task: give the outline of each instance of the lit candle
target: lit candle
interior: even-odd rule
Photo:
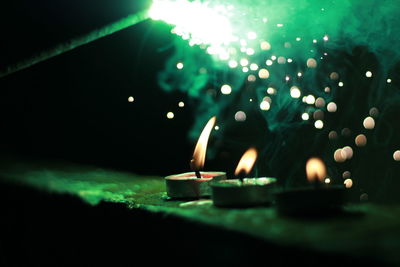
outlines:
[[[278,212],[283,215],[310,215],[315,216],[333,214],[331,213],[341,211],[343,205],[345,200],[345,187],[342,185],[334,185],[326,184],[325,180],[327,176],[325,165],[321,159],[317,158],[310,158],[306,164],[306,168],[307,180],[309,181],[310,185],[306,187],[289,189],[283,190],[277,193],[276,194],[276,203]]]
[[[253,148],[249,148],[243,155],[235,171],[235,176],[239,177],[239,179],[216,180],[211,183],[211,195],[214,205],[220,207],[246,207],[268,205],[272,203],[273,191],[275,187],[276,179],[267,177],[255,178],[243,178],[248,174],[249,174],[257,158],[257,151]]]
[[[212,130],[216,121],[216,117],[212,117],[205,126],[197,142],[190,165],[193,172],[184,173],[165,177],[167,194],[169,198],[178,199],[197,199],[197,198],[210,196],[209,182],[214,179],[224,179],[226,176],[224,172],[200,172],[204,165],[208,140]]]

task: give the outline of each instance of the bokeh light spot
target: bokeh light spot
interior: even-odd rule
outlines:
[[[367,137],[363,134],[359,134],[355,139],[355,144],[360,147],[362,147],[366,145],[367,143]]]
[[[168,119],[173,119],[174,117],[174,113],[172,112],[168,112],[166,116],[167,116]]]
[[[374,129],[375,125],[375,120],[371,117],[366,117],[363,122],[363,124],[364,128],[370,130]]]
[[[232,90],[231,86],[230,86],[226,84],[224,84],[221,88],[221,93],[225,95],[231,94]]]
[[[247,117],[245,112],[241,111],[237,111],[239,112],[236,112],[234,117],[235,119],[235,121],[241,122],[245,121]]]

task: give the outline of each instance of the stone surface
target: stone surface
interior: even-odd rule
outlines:
[[[125,204],[131,209],[139,209],[154,213],[161,213],[167,216],[175,216],[190,221],[223,228],[261,239],[280,246],[296,247],[317,252],[344,255],[364,260],[370,259],[386,263],[400,263],[398,251],[400,247],[400,206],[382,206],[369,203],[347,206],[344,213],[336,216],[321,218],[287,218],[278,216],[273,206],[265,208],[233,209],[224,209],[213,207],[211,200],[206,199],[197,201],[171,201],[166,198],[164,177],[141,176],[130,173],[62,162],[39,162],[3,161],[0,167],[2,180],[11,183],[26,185],[48,192],[73,195],[78,197],[91,205],[98,205],[101,201]]]

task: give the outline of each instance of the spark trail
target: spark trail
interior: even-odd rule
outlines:
[[[57,56],[94,41],[107,36],[124,29],[137,24],[146,20],[149,18],[147,9],[128,16],[118,21],[105,26],[105,27],[95,30],[87,34],[68,41],[60,44],[48,50],[46,50],[27,59],[19,62],[15,64],[11,65],[0,71],[0,78],[1,78],[30,67],[44,61]]]

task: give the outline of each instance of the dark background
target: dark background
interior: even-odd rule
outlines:
[[[0,152],[2,156],[33,159],[50,158],[125,170],[148,175],[165,175],[187,171],[194,143],[188,139],[187,132],[194,123],[195,114],[188,103],[183,110],[177,106],[179,101],[190,102],[183,93],[164,93],[157,84],[157,73],[163,69],[166,60],[174,51],[169,27],[161,23],[146,21],[22,71],[0,79]],[[103,263],[133,265],[136,260],[155,259],[154,253],[168,263],[183,259],[189,262],[194,258],[197,264],[222,263],[248,263],[250,254],[255,262],[273,256],[272,261],[283,263],[320,263],[328,260],[332,264],[351,263],[350,259],[303,252],[297,248],[279,248],[261,241],[231,233],[158,216],[151,216],[119,206],[105,203],[92,208],[74,197],[49,195],[31,189],[0,185],[0,263],[6,266],[75,264],[79,262],[88,265]],[[87,33],[147,7],[151,1],[139,0],[38,0],[16,0],[0,2],[1,41],[0,46],[0,69],[70,39]],[[384,180],[375,173],[393,169],[399,166],[376,153],[364,152],[376,158],[366,157],[358,164],[366,167],[360,176],[371,189]],[[328,142],[325,135],[321,146],[311,137],[302,139],[302,143],[293,137],[279,157],[274,158],[283,173],[289,172],[299,153],[313,143],[316,151]],[[353,95],[364,94],[366,85],[362,87],[354,77],[365,75],[358,70],[350,73],[354,86]],[[346,106],[348,111],[358,115],[357,122],[364,117],[367,109],[352,111],[363,99]],[[207,169],[230,170],[224,162],[230,161],[219,157],[220,166],[208,161]],[[257,139],[266,127],[264,122],[257,132],[248,131],[247,139]],[[382,189],[382,193],[387,195],[387,187],[393,188],[391,192],[398,200],[397,187],[391,185],[400,183],[395,180]],[[355,64],[366,59],[362,51],[349,60]],[[231,128],[231,135],[241,136],[246,127]],[[390,156],[398,140],[393,137],[390,150],[378,148]],[[390,112],[390,121],[397,121],[398,108]],[[312,126],[299,132],[303,138],[313,130]],[[168,111],[176,113],[173,121],[165,118]],[[347,125],[345,121],[336,121],[338,130]],[[209,248],[210,252],[206,258],[199,248]],[[237,155],[231,157],[231,166],[238,159]],[[237,148],[232,143],[226,142],[225,147]],[[127,101],[130,95],[136,99],[132,104]],[[180,251],[170,244],[181,245]],[[380,163],[377,168],[370,163]]]
[[[178,94],[167,94],[158,87],[156,74],[164,68],[165,59],[173,52],[172,37],[169,26],[148,20],[69,52],[4,78],[0,79],[0,121],[1,127],[0,149],[2,153],[34,158],[53,158],[133,171],[137,173],[165,175],[189,170],[189,161],[194,145],[187,137],[187,132],[193,123],[193,115],[184,95]],[[98,1],[80,0],[31,1],[21,0],[0,4],[0,24],[2,28],[0,47],[0,68],[3,69],[7,66],[65,41],[85,34],[148,7],[151,1],[103,0]],[[175,113],[174,120],[167,120],[166,115],[169,110]],[[187,105],[183,108],[178,107],[178,101],[184,101]],[[129,95],[136,99],[132,104],[128,102]]]

